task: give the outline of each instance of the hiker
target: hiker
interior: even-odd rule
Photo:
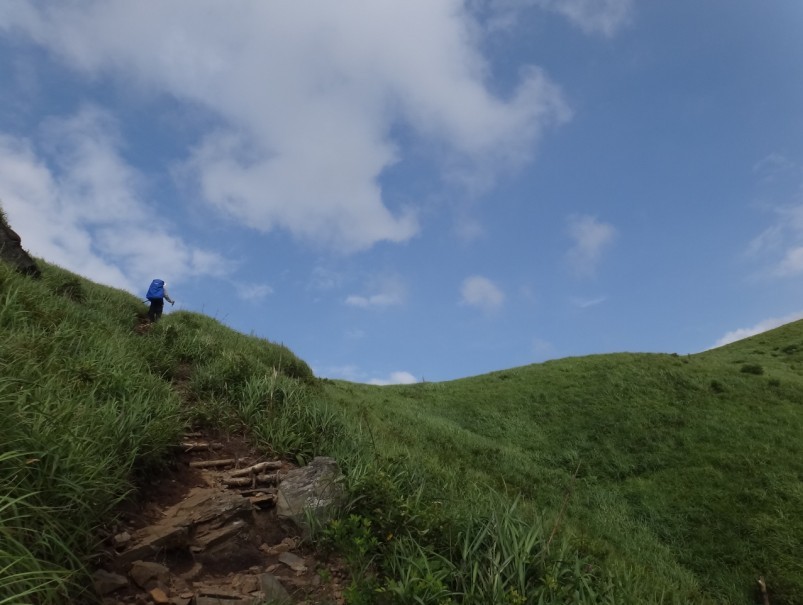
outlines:
[[[150,303],[148,314],[148,319],[152,322],[156,322],[162,315],[164,300],[166,300],[173,306],[175,301],[171,299],[165,287],[165,282],[160,279],[154,279],[151,284],[146,295],[147,299]]]

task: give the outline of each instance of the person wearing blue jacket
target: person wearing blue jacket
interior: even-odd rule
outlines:
[[[163,311],[164,301],[165,299],[173,306],[175,301],[169,295],[165,287],[165,282],[160,279],[153,279],[146,295],[147,300],[151,303],[148,312],[148,318],[151,322],[155,322],[160,319]]]

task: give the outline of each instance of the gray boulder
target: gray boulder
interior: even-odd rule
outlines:
[[[332,518],[337,508],[343,504],[345,493],[342,483],[342,475],[336,461],[329,457],[316,457],[307,466],[288,472],[279,484],[276,505],[277,516],[281,519],[289,520],[299,528],[305,535],[310,531],[308,516],[323,524]]]

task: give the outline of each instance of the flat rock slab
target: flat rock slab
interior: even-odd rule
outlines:
[[[117,566],[122,569],[138,560],[144,560],[153,556],[162,551],[190,547],[195,552],[202,552],[207,548],[216,547],[241,532],[246,525],[243,520],[251,515],[253,507],[249,499],[235,492],[213,488],[194,488],[184,501],[166,510],[161,521],[137,532],[133,538],[133,544],[117,556]]]

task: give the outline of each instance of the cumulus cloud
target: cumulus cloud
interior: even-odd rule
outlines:
[[[595,217],[584,215],[574,215],[569,217],[568,233],[574,243],[568,252],[567,257],[569,263],[576,273],[580,275],[590,275],[595,272],[603,251],[614,241],[616,234],[616,230],[612,225],[598,221]]]
[[[504,302],[505,296],[501,289],[497,286],[489,279],[482,276],[477,275],[466,278],[463,282],[460,289],[461,298],[460,300],[461,304],[476,307],[486,311],[494,311],[500,308]]]
[[[76,70],[92,78],[107,75],[147,93],[171,95],[180,102],[205,108],[218,119],[214,130],[206,130],[185,158],[183,174],[195,184],[202,200],[244,224],[260,230],[285,229],[304,242],[346,253],[365,249],[380,241],[404,242],[420,231],[415,208],[387,206],[379,182],[380,175],[402,157],[391,133],[400,126],[456,156],[485,167],[528,158],[544,129],[568,119],[568,110],[558,87],[536,66],[523,68],[516,91],[502,99],[487,87],[487,66],[481,54],[472,18],[461,0],[360,1],[262,2],[239,4],[237,10],[213,0],[114,2],[88,0],[65,3],[3,3],[0,7],[0,26],[22,32]],[[585,15],[589,10],[576,8],[576,15]]]
[[[803,319],[803,311],[799,311],[779,318],[767,318],[748,328],[740,328],[729,332],[716,341],[712,348],[720,347],[733,342],[759,334],[797,320]]]
[[[157,274],[169,282],[197,275],[221,275],[231,265],[217,253],[193,246],[171,232],[147,201],[142,176],[122,159],[114,120],[103,111],[89,106],[71,118],[46,122],[42,128],[47,144],[38,148],[32,140],[0,135],[0,200],[14,228],[22,235],[25,247],[36,255],[100,282],[138,293]]]
[[[349,295],[345,301],[346,305],[362,308],[379,308],[399,305],[403,304],[406,298],[406,288],[403,282],[398,278],[385,277],[378,280],[373,292],[369,294],[359,295]]]

